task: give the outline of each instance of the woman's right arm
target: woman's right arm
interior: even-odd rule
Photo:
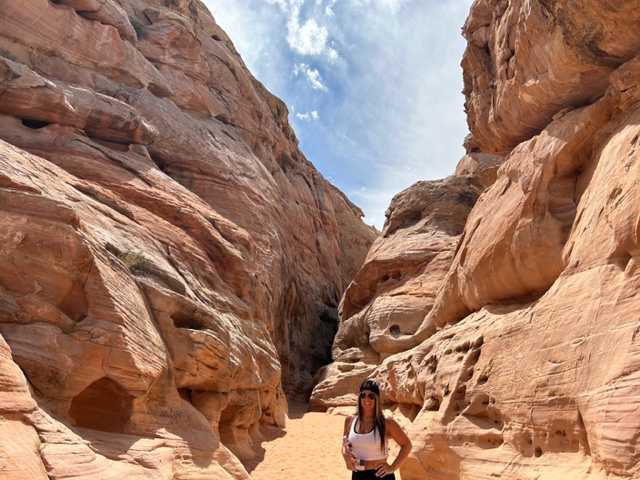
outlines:
[[[354,461],[355,459],[354,455],[347,449],[344,441],[344,437],[348,437],[351,424],[353,417],[352,415],[345,417],[344,427],[343,432],[343,439],[341,452],[345,461],[346,466],[348,470],[354,471],[355,469]]]
[[[352,415],[350,415],[345,417],[343,433],[343,436],[347,436],[348,437],[352,419]]]

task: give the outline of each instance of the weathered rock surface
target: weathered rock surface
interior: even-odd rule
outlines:
[[[589,104],[601,97],[605,90],[609,74],[638,53],[638,7],[636,2],[612,1],[529,1],[483,0],[474,2],[462,31],[468,43],[463,62],[467,117],[468,123],[476,141],[486,153],[506,155],[519,143],[541,132],[557,113]]]
[[[465,139],[464,144],[466,152],[464,156],[459,160],[455,170],[455,175],[459,176],[464,175],[473,175],[483,184],[484,188],[491,186],[496,181],[498,169],[502,163],[504,159],[503,157],[489,154],[482,151],[481,150],[470,133]]]
[[[353,395],[362,379],[391,354],[406,350],[407,344],[422,324],[425,316],[432,308],[437,291],[451,264],[455,247],[464,226],[464,221],[483,189],[483,185],[475,176],[452,176],[440,181],[418,183],[395,196],[388,211],[384,229],[371,248],[362,268],[347,289],[340,304],[341,323],[332,350],[334,362],[318,373],[320,382],[315,388],[311,398],[311,406],[317,408],[353,403]]]
[[[464,226],[441,253],[447,264],[426,276],[422,261],[403,263],[404,284],[420,279],[424,286],[432,282],[430,304],[418,304],[426,296],[411,292],[411,300],[385,318],[385,325],[398,325],[392,341],[379,341],[377,304],[387,302],[384,279],[392,270],[372,270],[370,265],[383,242],[388,264],[406,258],[404,242],[412,227],[389,230],[394,218],[388,217],[385,236],[378,239],[344,297],[342,315],[334,349],[335,362],[325,368],[312,398],[317,407],[354,404],[356,387],[365,374],[380,379],[387,403],[410,419],[414,452],[402,469],[402,479],[558,479],[616,479],[640,477],[639,447],[640,331],[639,269],[640,235],[640,68],[637,5],[626,2],[507,2],[475,1],[464,29],[469,43],[463,62],[470,130],[481,151],[459,163],[459,173],[475,175],[486,188],[470,211],[451,211],[451,218]],[[491,179],[492,159],[476,157],[496,153],[506,157]],[[432,237],[444,234],[434,222]],[[425,201],[423,217],[430,211]]]
[[[339,299],[361,264],[377,232],[362,223],[360,210],[323,178],[303,156],[287,120],[287,108],[249,74],[228,38],[198,0],[163,2],[95,0],[28,1],[4,3],[0,26],[0,377],[0,431],[0,475],[3,479],[116,478],[146,479],[249,478],[239,459],[253,455],[249,444],[259,422],[283,425],[286,413],[285,396],[308,396],[315,371],[327,361],[337,325]]]

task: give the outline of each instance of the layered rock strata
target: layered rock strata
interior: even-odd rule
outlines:
[[[458,171],[482,177],[488,185],[469,212],[450,211],[464,227],[451,239],[446,266],[424,278],[422,260],[404,266],[403,282],[435,283],[431,304],[412,306],[425,297],[415,292],[402,310],[389,313],[387,323],[398,327],[379,338],[379,330],[370,328],[378,317],[376,305],[385,301],[384,274],[371,269],[382,241],[389,263],[403,258],[411,223],[378,240],[343,298],[341,323],[334,346],[335,362],[325,369],[312,398],[316,406],[355,404],[354,387],[365,374],[380,379],[385,401],[399,414],[408,417],[415,450],[402,469],[402,479],[578,478],[591,479],[637,478],[640,474],[638,394],[640,387],[639,259],[640,67],[636,5],[628,2],[511,2],[475,1],[463,31],[469,43],[463,61],[469,127],[482,152],[506,156],[492,180],[477,162],[462,161]],[[443,233],[435,223],[429,239]],[[347,356],[353,349],[370,353]],[[389,216],[385,229],[395,224]]]
[[[461,235],[465,219],[483,189],[483,184],[473,175],[463,176],[452,176],[438,182],[420,182],[395,196],[387,213],[387,221],[381,234],[375,241],[361,269],[347,289],[340,305],[341,322],[332,350],[334,362],[318,373],[320,382],[315,388],[311,400],[311,407],[316,408],[350,404],[361,379],[369,374],[390,355],[406,349],[406,338],[411,338],[422,324],[424,317],[432,308],[437,291],[451,263],[456,243]]]
[[[362,212],[323,178],[303,156],[287,120],[287,108],[250,75],[228,38],[199,1],[31,0],[4,4],[0,28],[0,359],[2,363],[0,467],[3,479],[114,478],[197,479],[249,478],[239,459],[253,455],[250,444],[260,422],[283,425],[286,413],[285,396],[308,396],[314,371],[328,361],[331,342],[337,328],[337,306],[342,293],[361,264],[376,232],[361,222]]]

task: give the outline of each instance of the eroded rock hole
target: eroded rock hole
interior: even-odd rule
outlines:
[[[207,328],[199,322],[190,315],[181,313],[178,313],[171,315],[173,321],[176,328],[184,328],[194,330],[204,330]]]
[[[30,119],[21,119],[22,126],[23,125],[31,129],[38,129],[43,128],[49,125],[51,123],[45,121]],[[51,2],[54,3],[59,3],[57,2]]]
[[[81,281],[76,280],[71,284],[71,288],[67,294],[62,300],[58,306],[58,308],[74,322],[78,323],[86,318],[89,307],[89,303]]]
[[[192,390],[187,388],[179,388],[178,391],[180,398],[190,403],[192,403]]]
[[[235,125],[232,120],[232,118],[229,114],[225,113],[221,113],[213,117],[217,120],[226,125],[231,125],[229,126],[235,127]],[[229,129],[225,129],[224,128],[223,133],[230,138],[235,139],[235,137],[230,134],[228,130]]]
[[[479,349],[475,350],[473,350],[470,355],[470,361],[474,363],[477,363],[479,359],[481,354],[481,350]]]
[[[440,407],[440,400],[434,396],[433,395],[428,399],[427,399],[424,405],[424,410],[429,411],[438,411]]]
[[[114,433],[123,433],[131,415],[133,397],[111,379],[104,377],[90,385],[72,400],[69,414],[78,427]]]
[[[326,323],[333,325],[338,325],[338,318],[337,309],[332,308],[328,308],[323,311],[320,316],[320,321]]]

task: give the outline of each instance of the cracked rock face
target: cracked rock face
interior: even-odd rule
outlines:
[[[587,105],[600,98],[606,89],[608,76],[617,68],[637,54],[637,5],[633,2],[613,1],[528,1],[484,0],[474,2],[462,31],[468,43],[462,62],[468,126],[482,150],[491,154],[506,155],[519,143],[541,132],[558,112]]]
[[[412,208],[406,208],[411,189],[393,199],[385,229],[343,297],[340,326],[334,345],[334,362],[324,369],[311,399],[318,408],[355,404],[356,387],[365,375],[379,379],[385,402],[404,420],[415,450],[401,469],[402,479],[577,478],[591,479],[636,478],[640,470],[638,445],[640,373],[639,322],[640,180],[640,71],[637,6],[627,2],[509,2],[477,0],[463,29],[469,44],[463,61],[469,125],[472,133],[457,171],[461,178],[472,178],[482,193],[464,209],[450,197],[448,223],[432,221],[440,208],[425,196]],[[408,239],[423,249],[446,237],[437,255],[409,255]],[[435,189],[439,182],[413,186],[414,191]],[[415,227],[426,218],[421,232]],[[446,228],[457,221],[458,229]]]
[[[0,468],[2,479],[249,478],[239,459],[252,457],[251,438],[260,422],[283,426],[286,414],[286,397],[308,397],[314,372],[328,361],[340,297],[363,260],[377,232],[361,222],[362,212],[324,179],[303,156],[287,120],[286,107],[250,75],[226,35],[198,1],[155,2],[99,0],[30,0],[5,5],[0,23],[0,408]]]

